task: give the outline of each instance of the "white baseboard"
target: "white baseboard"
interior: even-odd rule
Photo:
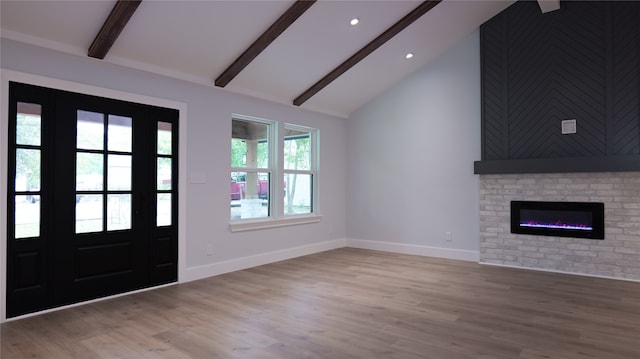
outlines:
[[[500,267],[518,269],[529,270],[545,272],[562,274],[582,276],[589,277],[605,279],[609,279],[625,281],[634,282],[640,282],[640,280],[627,278],[607,276],[592,274],[556,270],[531,267],[518,266],[501,264],[485,262],[479,262],[479,264],[491,266],[495,266]]]
[[[231,272],[258,266],[289,259],[321,252],[344,247],[345,243],[345,239],[338,239],[276,251],[264,253],[252,256],[239,258],[192,268],[186,268],[184,272],[180,277],[180,282],[187,282]]]
[[[358,239],[346,239],[346,247],[348,247],[384,251],[405,254],[425,256],[442,258],[477,262],[479,259],[479,252],[475,251],[461,250],[455,249],[434,247],[397,243],[384,242]]]

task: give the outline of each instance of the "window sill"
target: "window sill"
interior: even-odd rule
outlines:
[[[255,230],[273,228],[296,225],[312,223],[317,223],[321,221],[322,216],[317,214],[311,214],[309,215],[302,215],[276,219],[263,219],[251,220],[253,219],[235,221],[229,224],[229,228],[231,232],[238,232]]]

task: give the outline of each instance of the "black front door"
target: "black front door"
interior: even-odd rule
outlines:
[[[177,273],[177,111],[134,103],[13,83],[10,87],[9,216],[7,272],[7,312],[9,317],[35,311],[174,281]]]

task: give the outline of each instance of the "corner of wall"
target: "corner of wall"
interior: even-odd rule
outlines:
[[[463,250],[426,246],[398,243],[385,242],[359,239],[346,239],[346,247],[374,250],[413,255],[467,261],[478,262],[480,257],[478,251]]]
[[[254,255],[196,267],[186,268],[180,277],[178,282],[182,283],[219,275],[230,272],[237,271],[281,261],[322,252],[345,247],[346,239],[336,239],[323,242],[276,251]]]

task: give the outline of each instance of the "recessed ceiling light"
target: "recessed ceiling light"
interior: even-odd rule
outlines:
[[[410,59],[414,56],[413,53],[407,53],[405,56],[406,59]]]
[[[357,25],[359,23],[359,19],[358,18],[354,18],[350,20],[350,24],[353,26]]]

